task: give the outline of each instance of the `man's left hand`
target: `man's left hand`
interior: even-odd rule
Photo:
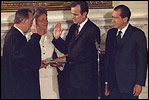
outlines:
[[[142,91],[142,86],[137,84],[134,86],[133,93],[134,96],[139,96]]]

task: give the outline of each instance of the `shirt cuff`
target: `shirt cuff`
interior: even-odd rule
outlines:
[[[108,84],[108,82],[105,82],[105,84]]]

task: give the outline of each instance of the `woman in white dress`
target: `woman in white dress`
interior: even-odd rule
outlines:
[[[59,92],[58,81],[57,77],[58,73],[56,68],[49,65],[45,65],[44,62],[48,60],[52,60],[53,52],[55,51],[57,53],[58,57],[63,56],[65,56],[57,50],[52,43],[53,37],[52,33],[48,32],[47,31],[48,22],[47,19],[47,12],[44,8],[38,7],[37,7],[33,9],[33,13],[35,20],[34,19],[32,27],[34,27],[34,25],[37,25],[37,30],[43,33],[44,35],[43,34],[40,40],[41,52],[42,53],[41,56],[42,61],[41,66],[39,71],[40,79],[40,85],[41,99],[59,99]],[[31,37],[28,34],[27,38]],[[34,30],[35,32],[37,31],[35,30]]]

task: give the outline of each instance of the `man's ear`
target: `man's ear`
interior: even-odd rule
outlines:
[[[26,20],[27,19],[23,19],[21,23],[24,24],[25,24]]]
[[[84,12],[83,15],[85,18],[87,16],[87,12]]]
[[[128,22],[128,17],[126,17],[124,18],[123,19],[124,22]]]

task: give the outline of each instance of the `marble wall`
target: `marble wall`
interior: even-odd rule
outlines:
[[[112,28],[111,18],[100,18],[98,19],[90,19],[100,28],[101,34],[101,50],[104,51],[105,51],[105,41],[107,33],[107,31],[111,28]],[[62,35],[62,36],[65,40],[65,36],[67,35],[69,27],[71,26],[72,22],[72,20],[48,20],[48,32],[49,30],[52,34],[54,26],[56,23],[57,22],[61,22],[62,26],[62,27],[64,30],[63,34]],[[146,28],[148,27],[148,19],[146,18],[133,18],[130,20],[130,24],[131,24],[143,30],[143,32],[144,30],[147,36]],[[3,41],[6,34],[10,28],[13,24],[12,22],[3,22],[2,20],[1,25],[1,54],[2,56]]]

